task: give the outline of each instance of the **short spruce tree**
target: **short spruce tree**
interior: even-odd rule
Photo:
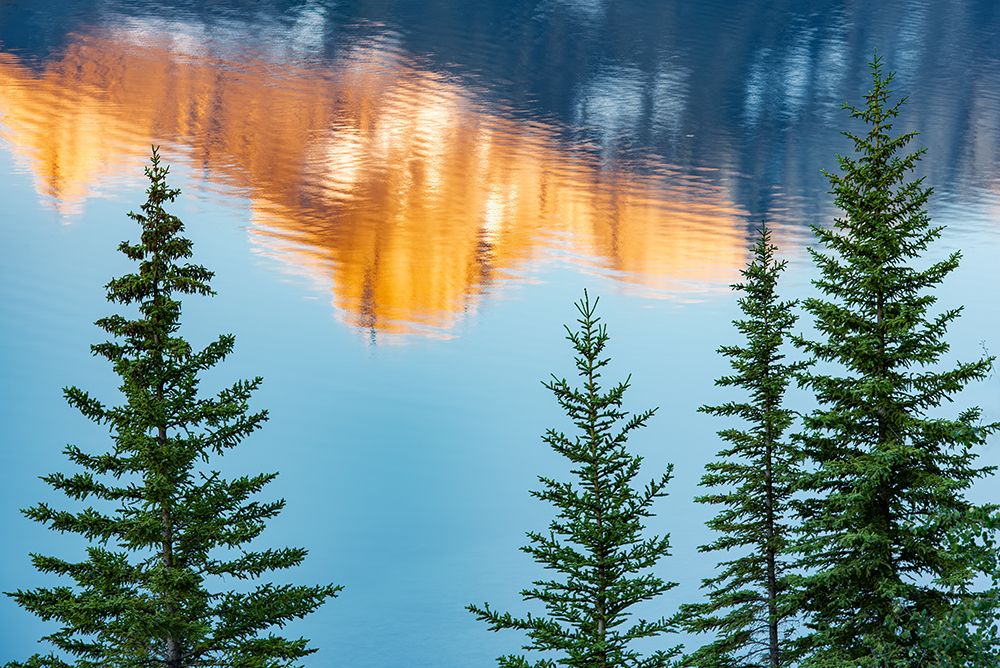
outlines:
[[[139,212],[128,215],[141,226],[138,243],[123,242],[118,249],[138,264],[137,272],[114,279],[106,286],[109,302],[135,307],[135,315],[111,315],[96,322],[112,339],[92,347],[93,353],[109,360],[121,381],[122,404],[110,407],[76,386],[65,389],[66,400],[88,418],[110,429],[111,443],[106,452],[90,453],[70,445],[64,453],[79,470],[71,475],[56,473],[43,478],[51,487],[83,505],[81,510],[60,510],[42,502],[24,511],[27,516],[59,532],[77,533],[89,543],[84,561],[32,554],[37,570],[69,579],[69,584],[10,593],[19,605],[59,627],[44,638],[56,651],[9,666],[98,668],[287,667],[314,651],[305,638],[285,639],[270,630],[312,612],[340,588],[332,586],[294,586],[257,582],[267,573],[296,566],[307,556],[303,548],[249,549],[248,545],[283,508],[283,500],[259,501],[254,498],[277,474],[271,473],[226,479],[208,465],[211,460],[236,446],[267,419],[266,411],[250,412],[248,401],[262,379],[239,381],[212,396],[199,393],[199,376],[231,354],[235,337],[224,335],[197,352],[179,334],[182,295],[211,295],[211,271],[185,261],[192,255],[192,242],[182,236],[183,223],[163,208],[180,194],[166,184],[167,171],[155,148],[148,168],[148,199]],[[214,591],[223,576],[250,583],[239,591]]]
[[[787,639],[795,614],[788,577],[792,560],[788,546],[791,529],[791,506],[800,472],[798,451],[785,434],[794,421],[794,413],[784,405],[785,390],[804,365],[785,361],[784,347],[795,321],[794,302],[780,300],[776,286],[787,262],[777,260],[768,227],[762,223],[749,264],[742,270],[743,282],[732,287],[743,294],[738,301],[743,317],[733,323],[746,343],[719,347],[719,352],[728,358],[733,372],[718,379],[716,385],[739,390],[739,396],[723,404],[700,408],[707,414],[743,422],[719,431],[720,438],[728,444],[708,466],[700,484],[710,491],[695,500],[719,508],[707,525],[718,536],[699,550],[726,556],[714,576],[703,581],[706,601],[682,606],[677,619],[680,627],[692,633],[712,633],[715,638],[685,658],[683,665],[710,668],[729,666],[776,668],[791,664]]]
[[[820,247],[810,251],[820,274],[814,283],[822,295],[804,301],[804,308],[814,319],[816,335],[797,338],[797,345],[817,364],[801,376],[802,384],[816,395],[817,408],[805,418],[801,443],[811,462],[801,513],[801,606],[808,618],[803,667],[996,666],[996,591],[989,582],[998,572],[994,541],[998,525],[997,506],[974,504],[967,495],[971,485],[994,471],[977,462],[977,452],[999,425],[982,422],[979,408],[968,408],[949,418],[943,409],[964,387],[987,376],[993,359],[984,358],[948,365],[942,359],[948,351],[947,329],[960,316],[960,307],[934,314],[935,288],[960,264],[958,252],[935,262],[921,260],[942,229],[931,225],[926,206],[932,190],[911,175],[924,150],[906,151],[915,133],[892,134],[902,101],[890,102],[891,74],[885,75],[877,55],[871,64],[872,85],[863,108],[848,107],[853,118],[863,122],[863,133],[847,132],[855,154],[839,158],[840,174],[827,174],[841,214],[831,227],[814,227]]]
[[[634,641],[663,635],[671,626],[665,617],[651,621],[633,619],[634,605],[655,598],[675,586],[649,571],[669,550],[668,536],[643,537],[644,520],[652,515],[651,505],[662,496],[671,477],[671,467],[641,488],[635,484],[643,458],[628,451],[627,441],[634,431],[646,425],[656,409],[630,414],[622,406],[629,379],[605,389],[601,372],[611,361],[604,354],[609,335],[596,313],[598,299],[591,302],[587,294],[577,304],[579,329],[566,328],[581,383],[578,387],[554,376],[546,384],[577,431],[570,436],[554,428],[547,431],[542,440],[572,465],[570,481],[539,477],[541,488],[531,495],[554,506],[556,515],[547,532],[528,532],[528,544],[521,549],[554,574],[551,579],[540,580],[520,593],[525,601],[538,601],[546,613],[519,617],[492,609],[488,604],[468,608],[493,630],[512,629],[526,632],[530,640],[523,649],[544,654],[535,661],[514,654],[498,658],[498,665],[508,668],[569,666],[575,668],[664,668],[679,651],[674,647],[644,655],[632,647]]]

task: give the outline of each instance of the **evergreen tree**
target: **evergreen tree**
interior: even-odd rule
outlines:
[[[631,646],[634,640],[659,636],[669,629],[669,620],[631,620],[635,604],[655,598],[675,586],[648,572],[669,550],[668,536],[643,538],[644,523],[655,500],[665,495],[672,467],[640,489],[633,485],[643,459],[627,450],[627,437],[646,424],[656,409],[630,414],[621,407],[630,379],[606,389],[601,385],[602,370],[610,361],[604,354],[609,335],[596,313],[598,300],[590,301],[587,292],[577,304],[579,330],[565,329],[575,354],[575,365],[582,382],[578,387],[554,376],[545,384],[578,432],[571,435],[549,428],[542,440],[572,465],[570,482],[540,477],[541,488],[531,495],[554,506],[558,511],[547,532],[528,532],[529,543],[521,549],[556,575],[520,592],[525,601],[540,601],[547,614],[519,617],[493,610],[488,604],[467,608],[493,630],[514,629],[526,632],[531,641],[523,649],[551,654],[532,663],[522,656],[502,656],[497,665],[508,668],[569,666],[576,668],[663,668],[678,653],[676,649],[656,651],[645,657]]]
[[[801,446],[812,461],[801,508],[802,607],[809,617],[803,666],[993,666],[995,589],[976,590],[977,579],[996,574],[995,536],[998,525],[997,506],[973,504],[966,494],[973,483],[994,471],[977,463],[977,450],[1000,425],[983,423],[979,408],[964,409],[955,417],[943,417],[938,409],[969,384],[986,377],[993,359],[983,358],[948,366],[941,361],[949,349],[945,334],[962,310],[956,307],[933,315],[934,289],[959,265],[959,252],[919,269],[922,256],[942,232],[931,224],[925,208],[932,191],[911,174],[924,150],[906,152],[915,132],[894,135],[891,128],[905,99],[890,104],[892,74],[885,75],[877,54],[871,64],[873,83],[863,108],[848,107],[852,117],[864,122],[864,133],[845,133],[853,143],[855,155],[839,157],[840,174],[828,174],[837,206],[844,212],[831,228],[814,227],[821,247],[811,252],[820,272],[815,284],[822,294],[803,303],[815,320],[816,338],[797,337],[797,344],[818,364],[800,378],[815,395],[818,408],[805,418]],[[951,644],[946,663],[928,663],[931,653]]]
[[[747,667],[788,665],[786,635],[795,610],[790,607],[788,572],[789,509],[796,487],[799,459],[797,451],[783,437],[794,420],[793,412],[783,406],[783,396],[795,373],[804,369],[802,364],[786,363],[782,348],[796,319],[793,302],[779,301],[777,282],[787,263],[775,259],[768,228],[762,224],[749,265],[741,271],[744,281],[732,287],[744,295],[737,301],[744,318],[732,322],[746,343],[719,347],[719,352],[729,359],[733,373],[717,380],[716,385],[740,389],[741,398],[715,406],[704,406],[700,410],[714,416],[742,419],[745,428],[730,427],[719,432],[720,438],[728,444],[708,466],[701,485],[711,491],[695,500],[720,507],[715,516],[706,524],[719,536],[699,551],[742,555],[721,562],[716,575],[703,581],[707,601],[682,606],[678,621],[687,632],[716,634],[716,639],[687,656],[684,664],[712,668],[728,665]]]
[[[142,228],[139,243],[123,242],[118,249],[138,265],[138,271],[112,280],[106,287],[109,302],[137,307],[135,317],[113,314],[96,322],[113,340],[92,346],[93,353],[109,360],[120,379],[124,403],[110,407],[76,386],[65,389],[66,400],[89,419],[110,429],[112,444],[106,452],[92,454],[70,445],[64,453],[81,470],[68,476],[57,472],[43,478],[52,488],[79,502],[97,501],[81,510],[59,510],[43,502],[25,510],[26,516],[57,531],[80,534],[89,544],[86,559],[79,563],[33,553],[32,560],[38,571],[69,578],[74,584],[17,591],[11,595],[23,608],[60,627],[43,638],[57,650],[10,666],[101,668],[277,667],[290,666],[313,651],[305,638],[285,639],[269,630],[312,612],[340,587],[254,584],[243,591],[209,591],[222,576],[252,582],[269,572],[298,566],[307,553],[301,548],[250,550],[247,546],[283,508],[285,501],[257,501],[253,497],[277,475],[272,473],[226,479],[207,466],[211,459],[238,445],[267,419],[266,411],[249,412],[248,401],[262,379],[237,382],[213,396],[199,394],[199,376],[231,354],[235,337],[225,334],[197,352],[179,334],[182,295],[211,295],[211,271],[184,261],[192,255],[192,242],[182,236],[183,222],[163,209],[180,194],[166,184],[167,171],[154,148],[146,173],[150,182],[142,212],[128,214]]]

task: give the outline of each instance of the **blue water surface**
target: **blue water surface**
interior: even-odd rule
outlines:
[[[206,380],[210,388],[245,375],[265,377],[254,405],[270,410],[270,423],[219,464],[228,473],[280,470],[268,493],[289,503],[262,538],[262,545],[305,545],[310,556],[290,581],[344,583],[342,596],[287,629],[320,648],[306,666],[462,668],[487,665],[524,641],[514,633],[491,634],[463,608],[474,601],[526,611],[516,592],[542,573],[517,547],[552,514],[528,494],[540,474],[563,476],[566,466],[539,442],[544,428],[565,424],[540,380],[573,372],[562,328],[584,288],[598,296],[612,336],[610,381],[633,373],[628,407],[661,409],[634,443],[651,476],[672,462],[677,476],[649,528],[671,534],[674,550],[656,572],[681,585],[643,610],[656,617],[694,599],[715,558],[698,553],[709,511],[692,502],[703,466],[718,448],[718,423],[695,409],[728,397],[712,385],[726,367],[714,348],[734,339],[735,300],[725,286],[736,278],[757,220],[768,218],[789,266],[783,288],[789,298],[811,295],[810,224],[829,224],[835,214],[822,169],[836,169],[835,153],[849,151],[842,101],[861,102],[874,49],[897,74],[895,88],[911,98],[898,122],[929,149],[919,171],[935,189],[930,213],[946,230],[932,257],[961,248],[965,260],[940,290],[941,308],[964,304],[949,360],[1000,349],[1000,5],[994,2],[610,2],[603,0],[259,2],[0,2],[0,456],[0,591],[57,582],[32,570],[29,551],[78,558],[83,543],[32,524],[17,509],[41,500],[62,504],[37,476],[70,469],[60,450],[67,442],[98,450],[108,435],[64,404],[60,388],[76,384],[111,402],[117,397],[115,376],[87,347],[102,338],[93,321],[109,312],[102,285],[131,268],[114,247],[136,233],[125,212],[143,202],[142,160],[152,142],[160,145],[183,195],[174,208],[195,242],[196,259],[216,271],[217,298],[185,302],[184,333],[197,345],[224,331],[237,334],[237,352]],[[0,661],[27,657],[51,627],[0,597]],[[995,376],[959,397],[1000,420],[1000,381]],[[991,479],[973,490],[977,499],[998,499]],[[982,461],[1000,465],[995,438]]]

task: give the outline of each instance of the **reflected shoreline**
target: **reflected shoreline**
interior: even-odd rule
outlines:
[[[214,184],[232,189],[250,199],[252,242],[257,249],[329,285],[335,310],[350,326],[383,335],[446,334],[487,290],[543,259],[557,254],[652,297],[690,299],[727,288],[746,258],[746,213],[718,186],[662,164],[645,174],[566,144],[559,128],[542,122],[522,123],[492,111],[452,80],[410,63],[390,37],[354,45],[323,68],[255,60],[235,62],[215,57],[176,34],[126,33],[76,36],[60,57],[46,63],[40,72],[0,52],[0,114],[3,139],[34,174],[37,192],[70,216],[109,179],[139,171],[146,145],[162,140],[167,161],[183,160]]]

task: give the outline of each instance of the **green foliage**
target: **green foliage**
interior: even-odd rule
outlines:
[[[931,313],[936,301],[932,291],[959,263],[959,253],[917,269],[921,257],[942,232],[931,224],[925,207],[932,191],[910,175],[924,151],[905,152],[915,133],[891,134],[903,100],[889,104],[891,75],[884,75],[877,55],[871,64],[873,84],[863,109],[848,107],[853,118],[864,122],[865,134],[844,133],[854,142],[854,156],[839,157],[840,174],[827,174],[842,215],[831,229],[814,228],[821,247],[811,252],[820,274],[815,284],[823,296],[804,301],[804,309],[815,318],[816,339],[798,338],[797,343],[817,365],[800,379],[815,395],[819,407],[805,418],[801,444],[814,465],[805,480],[801,534],[797,542],[804,570],[800,602],[809,619],[802,666],[996,666],[995,588],[974,589],[998,571],[994,540],[999,522],[996,505],[974,505],[966,496],[971,484],[994,471],[977,463],[976,451],[1000,425],[983,423],[979,408],[963,409],[955,418],[941,417],[939,409],[970,383],[986,377],[993,359],[982,358],[948,367],[941,360],[949,349],[945,334],[962,309]],[[937,664],[931,658],[949,656]]]
[[[582,383],[578,388],[554,376],[546,385],[578,432],[572,436],[550,428],[542,440],[571,464],[572,481],[564,482],[540,476],[541,488],[531,494],[558,509],[547,533],[528,532],[529,543],[521,549],[555,575],[551,579],[541,580],[521,592],[525,601],[538,601],[545,607],[546,615],[517,617],[485,606],[469,606],[469,610],[493,630],[514,629],[526,632],[530,640],[524,650],[551,653],[552,657],[531,662],[521,656],[501,656],[497,664],[505,668],[554,668],[558,665],[579,668],[664,668],[678,650],[659,650],[645,657],[631,647],[634,640],[657,637],[670,629],[668,619],[631,621],[633,605],[655,598],[675,586],[648,572],[662,557],[669,554],[668,536],[642,538],[644,519],[650,516],[653,502],[664,495],[672,469],[638,489],[632,485],[640,470],[642,458],[627,451],[627,438],[647,423],[656,409],[631,415],[621,408],[629,380],[605,390],[601,384],[602,369],[611,361],[603,355],[609,336],[596,314],[597,299],[592,304],[586,294],[577,305],[579,330],[566,328]]]
[[[720,508],[707,525],[719,536],[699,551],[739,555],[721,562],[716,575],[703,581],[707,601],[682,606],[677,622],[690,633],[714,633],[715,639],[685,658],[684,665],[712,668],[728,665],[748,667],[786,665],[786,638],[795,613],[790,601],[788,540],[790,532],[789,512],[799,473],[799,451],[783,439],[794,420],[794,413],[783,406],[784,394],[795,373],[805,369],[801,363],[786,363],[782,348],[795,321],[794,302],[779,301],[777,283],[786,263],[775,259],[768,228],[762,225],[749,265],[741,271],[744,281],[732,287],[743,295],[738,302],[744,318],[733,322],[746,344],[719,347],[719,352],[729,359],[733,373],[717,380],[716,385],[739,389],[741,398],[715,406],[701,407],[703,412],[719,417],[740,419],[745,428],[730,427],[718,432],[727,445],[708,466],[700,484],[711,491],[695,500]]]
[[[147,173],[150,183],[141,213],[128,214],[142,228],[139,243],[124,242],[118,247],[139,269],[107,284],[108,301],[137,308],[136,318],[113,314],[96,322],[112,339],[92,347],[93,353],[109,360],[120,379],[124,404],[110,407],[76,386],[65,389],[66,400],[90,420],[108,427],[113,443],[108,451],[93,455],[71,445],[64,452],[79,471],[70,475],[55,473],[42,478],[54,489],[82,504],[98,501],[78,511],[59,510],[43,502],[25,510],[24,515],[57,531],[79,534],[89,543],[86,560],[77,563],[34,553],[31,560],[39,571],[70,579],[73,584],[19,591],[9,594],[23,607],[44,620],[58,623],[58,629],[43,638],[58,651],[10,666],[75,666],[79,668],[220,666],[255,668],[286,666],[313,652],[305,639],[286,639],[268,631],[313,611],[340,588],[331,586],[248,585],[244,591],[208,591],[221,576],[249,582],[273,571],[295,567],[307,556],[301,547],[250,551],[246,547],[284,507],[284,501],[258,501],[253,499],[277,474],[244,476],[229,480],[206,467],[211,459],[236,446],[267,419],[266,411],[250,412],[248,401],[262,379],[240,380],[211,397],[199,394],[199,375],[224,359],[233,349],[235,337],[225,334],[196,352],[178,333],[181,313],[180,295],[211,295],[211,271],[185,261],[192,255],[192,242],[181,236],[183,223],[162,208],[180,193],[166,184],[167,171],[154,148]]]

